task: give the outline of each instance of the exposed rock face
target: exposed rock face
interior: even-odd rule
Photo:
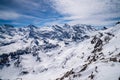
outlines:
[[[51,27],[45,27],[39,28],[32,25],[22,28],[16,28],[8,25],[3,27],[0,27],[0,79],[3,80],[56,80],[107,80],[105,79],[112,80],[118,80],[120,76],[119,77],[120,71],[120,36],[120,25],[116,25],[116,26],[109,29],[97,31],[89,25],[78,25],[72,26],[65,24],[64,26],[60,26],[56,25]],[[8,26],[9,28],[6,27]]]

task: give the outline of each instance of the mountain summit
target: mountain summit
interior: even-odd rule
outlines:
[[[65,26],[54,25],[50,27],[35,27],[34,25],[30,25],[26,27],[19,28],[13,27],[7,28],[8,25],[1,26],[0,29],[0,80],[119,80],[120,78],[120,33],[120,24],[117,24],[116,26],[102,30],[97,30],[90,25],[83,25],[83,24],[71,26],[67,24],[63,25]]]

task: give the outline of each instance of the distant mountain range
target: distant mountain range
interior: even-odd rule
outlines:
[[[25,27],[20,27],[20,28],[10,25],[6,24],[2,26],[0,26],[0,80],[120,80],[120,29],[120,25],[118,22],[114,27],[108,28],[104,28],[100,30],[95,29],[95,27],[90,25],[81,24],[72,26],[67,24],[63,25],[65,26],[54,25],[50,27],[37,27],[33,25],[29,25]]]

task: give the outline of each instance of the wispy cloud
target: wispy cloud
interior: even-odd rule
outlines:
[[[116,20],[112,21],[109,21],[113,18],[120,18],[120,0],[51,0],[53,4],[54,9],[55,9],[60,13],[63,15],[64,15],[64,20],[72,20],[68,23],[76,24],[79,23],[83,23],[87,24],[85,23],[96,25],[109,25],[115,21]]]
[[[38,0],[38,2],[35,0],[13,0],[16,5],[17,3],[17,5],[29,10],[29,9],[34,10],[40,8],[41,8],[40,2]]]
[[[15,12],[9,11],[0,11],[0,19],[8,20],[15,19],[19,18],[21,15]]]
[[[33,19],[39,19],[39,17],[34,17],[36,16],[22,14],[12,11],[6,11],[2,10],[4,11],[0,11],[0,19],[8,20],[12,20],[20,18],[24,18]]]
[[[1,10],[0,13],[0,20],[4,20],[6,22],[2,23],[3,25],[4,23],[7,24],[19,25],[20,26],[31,24],[36,24],[34,25],[39,24],[35,22],[37,21],[38,23],[38,20],[40,25],[41,18],[30,15],[29,15],[18,13],[14,11],[11,11],[7,10],[9,11]]]
[[[84,24],[101,25],[110,25],[114,23],[118,20],[120,20],[120,0],[0,0],[0,24],[9,23],[13,24],[12,23],[20,25],[27,24],[44,25],[61,24],[67,23],[70,24]]]
[[[50,3],[45,0],[10,0],[12,1],[8,0],[0,0],[0,24],[8,23],[12,24],[15,23],[15,24],[19,23],[20,24],[21,22],[21,25],[26,24],[36,24],[34,25],[38,24],[36,25],[41,24],[46,24],[47,22],[48,21],[52,19],[52,18],[59,17],[59,13],[58,15],[55,10],[54,11],[52,7],[51,9]],[[48,20],[45,19],[50,19]]]

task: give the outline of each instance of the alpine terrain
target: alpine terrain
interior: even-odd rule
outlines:
[[[71,25],[66,24],[63,26],[55,25],[48,27],[37,27],[33,25],[29,25],[25,27],[20,27],[20,28],[10,25],[6,24],[2,26],[0,26],[0,80],[120,80],[120,23],[118,23],[114,26],[109,28],[100,29],[100,30],[94,28],[94,26],[82,24],[76,25],[71,26]]]

